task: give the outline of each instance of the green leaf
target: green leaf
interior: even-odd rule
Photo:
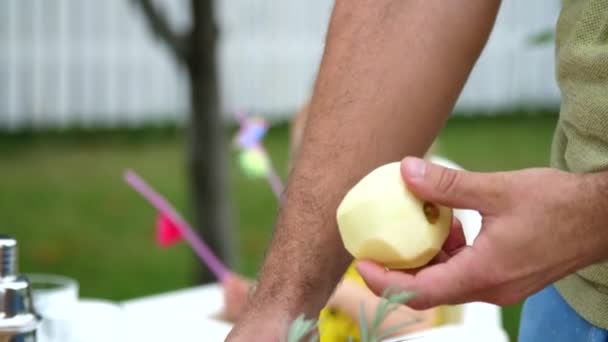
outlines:
[[[371,326],[373,331],[376,327],[379,327],[382,321],[386,318],[386,314],[388,310],[388,303],[386,300],[382,300],[377,306],[375,314],[374,319]]]
[[[392,326],[385,329],[379,334],[378,339],[378,340],[382,340],[388,337],[401,329],[417,323],[421,321],[417,319],[412,319],[412,320],[398,324]]]
[[[367,322],[364,303],[362,302],[360,305],[359,320],[359,324],[361,339],[363,341],[367,341],[367,340],[369,336]]]
[[[314,330],[317,326],[317,322],[314,320],[307,320],[303,314],[301,314],[293,321],[289,329],[287,338],[287,342],[300,342],[303,338]],[[311,338],[315,338],[316,334]]]
[[[391,295],[387,300],[391,303],[396,303],[400,305],[404,304],[415,296],[415,292],[402,292],[404,293],[399,293]]]
[[[404,292],[391,294],[391,288],[387,288],[382,295],[382,299],[376,309],[373,321],[369,329],[365,328],[366,335],[362,335],[361,342],[375,342],[380,340],[386,336],[386,330],[380,334],[380,328],[381,324],[386,318],[389,313],[399,308],[399,306],[405,303],[415,295],[413,292]],[[408,325],[412,323],[406,321],[403,325]],[[395,331],[396,331],[404,326],[399,325]],[[390,335],[392,331],[387,329]],[[363,327],[363,323],[359,324]],[[361,331],[364,329],[360,327]],[[361,319],[362,322],[366,321]],[[388,329],[394,328],[393,326]]]

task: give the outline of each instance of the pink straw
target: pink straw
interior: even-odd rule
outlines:
[[[133,171],[127,170],[124,177],[126,182],[135,190],[141,194],[147,201],[161,213],[166,215],[173,221],[185,240],[187,241],[195,252],[214,274],[218,280],[223,281],[225,277],[229,272],[227,268],[203,241],[198,236],[191,227],[168,202],[168,201],[155,191],[141,178]]]
[[[280,200],[281,194],[283,193],[284,187],[284,186],[280,177],[277,173],[272,164],[269,160],[270,165],[269,167],[270,169],[268,173],[267,179],[276,198]]]

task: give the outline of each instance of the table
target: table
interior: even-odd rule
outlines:
[[[128,301],[121,303],[126,315],[126,321],[129,327],[126,341],[164,342],[169,341],[223,341],[231,329],[231,325],[216,318],[223,309],[223,296],[221,287],[215,284],[206,286],[196,287]],[[496,306],[483,303],[470,303],[462,306],[461,323],[454,325],[444,326],[414,335],[409,338],[425,342],[450,340],[474,342],[479,341],[508,342],[508,337],[501,325],[500,309]],[[477,212],[470,210],[455,210],[455,215],[462,222],[467,242],[471,244],[481,229],[481,216]],[[459,166],[444,158],[432,157],[433,162],[452,168],[460,169]],[[402,337],[391,341],[402,341]]]
[[[126,320],[128,328],[125,341],[159,342],[174,341],[223,341],[231,329],[231,325],[216,318],[223,309],[223,297],[221,287],[216,284],[196,287],[127,301],[121,304],[126,316]]]
[[[222,288],[215,284],[185,289],[128,301],[120,303],[126,315],[126,320],[128,328],[125,341],[165,342],[170,341],[203,341],[208,342],[223,341],[231,329],[231,325],[216,318],[223,308]],[[409,336],[417,341],[431,342],[451,340],[455,341],[484,342],[488,341],[499,342],[507,342],[508,338],[501,326],[500,313],[497,306],[483,303],[471,303],[463,306],[463,315],[461,324],[444,326]],[[396,338],[387,341],[398,342],[403,338]]]

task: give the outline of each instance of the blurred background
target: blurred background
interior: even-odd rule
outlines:
[[[179,289],[210,279],[185,243],[167,249],[157,247],[154,236],[155,211],[122,181],[123,169],[133,168],[162,193],[221,250],[220,254],[239,272],[254,277],[261,262],[272,229],[277,203],[266,181],[244,177],[237,164],[237,152],[228,143],[237,126],[233,112],[240,109],[267,119],[273,124],[264,142],[282,177],[287,173],[289,121],[310,94],[323,48],[323,40],[333,2],[329,0],[287,1],[222,0],[212,1],[164,0],[0,0],[0,231],[16,235],[21,245],[21,267],[22,271],[56,273],[74,277],[80,282],[82,296],[120,300]],[[548,165],[550,143],[561,99],[555,82],[552,32],[561,2],[557,0],[513,0],[503,2],[495,29],[460,98],[452,116],[439,139],[439,153],[472,170],[489,171]],[[520,311],[518,305],[504,309],[504,322],[513,339],[516,335]]]

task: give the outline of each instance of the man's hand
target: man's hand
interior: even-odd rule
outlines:
[[[514,304],[576,270],[602,260],[608,258],[608,173],[578,175],[547,168],[497,173],[477,173],[451,170],[414,158],[406,158],[402,164],[402,173],[408,187],[421,198],[452,207],[478,210],[483,218],[481,232],[471,246],[451,247],[449,253],[443,253],[438,262],[416,272],[387,271],[382,267],[362,260],[357,268],[373,291],[379,294],[390,285],[401,289],[414,291],[418,294],[408,305],[419,310],[445,304],[458,304],[475,301],[506,305]]]
[[[397,160],[404,155],[424,155],[448,117],[491,31],[500,0],[336,0],[329,27],[323,56],[310,105],[310,115],[307,119],[300,147],[284,194],[271,244],[260,274],[258,287],[252,297],[251,305],[228,338],[230,342],[251,340],[264,341],[280,340],[288,327],[281,324],[290,322],[302,313],[314,318],[326,302],[352,259],[343,247],[337,228],[335,216],[337,206],[348,190],[365,175],[380,165]],[[260,332],[274,335],[261,337]]]

